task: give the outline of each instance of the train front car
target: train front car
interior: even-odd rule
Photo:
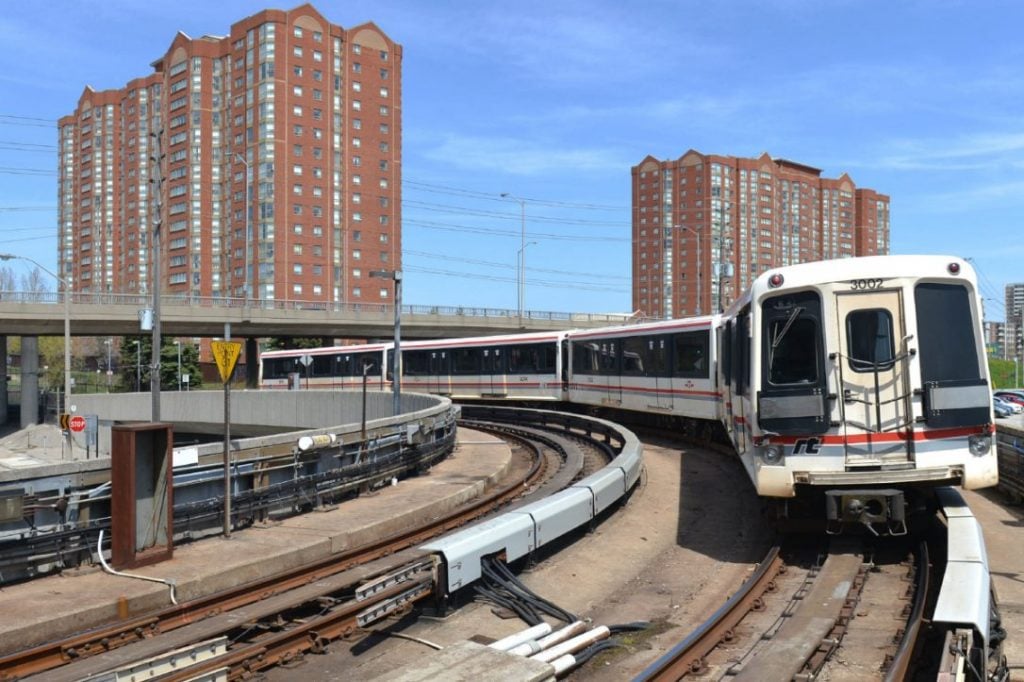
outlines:
[[[725,336],[733,358],[724,387],[731,435],[761,496],[795,498],[801,503],[785,505],[818,516],[822,508],[833,531],[849,523],[862,524],[875,532],[904,533],[908,506],[917,505],[920,492],[944,484],[972,489],[995,485],[998,479],[988,370],[980,322],[980,304],[974,272],[968,263],[949,256],[883,256],[803,264],[769,271],[757,279],[749,293],[726,317]]]

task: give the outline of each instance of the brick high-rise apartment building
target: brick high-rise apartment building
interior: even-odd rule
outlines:
[[[265,299],[335,303],[391,301],[393,281],[367,278],[371,269],[401,269],[401,48],[371,22],[349,29],[330,23],[308,3],[291,10],[265,10],[232,24],[228,36],[191,38],[178,32],[166,52],[152,63],[154,72],[115,90],[96,91],[86,86],[74,113],[60,119],[59,270],[73,291],[140,294],[151,291],[151,248],[157,208],[161,207],[161,293],[174,296],[246,296]],[[163,152],[161,198],[155,196],[153,155]]]
[[[889,197],[868,189],[858,189],[846,173],[837,179],[822,178],[820,169],[762,154],[758,159],[706,154],[690,150],[677,160],[660,161],[650,156],[632,169],[632,308],[646,315],[666,318],[718,312],[736,298],[757,276],[771,267],[824,259],[885,254],[889,251]]]

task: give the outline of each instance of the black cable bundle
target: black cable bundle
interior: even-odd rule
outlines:
[[[572,623],[579,619],[575,615],[534,593],[519,580],[504,563],[498,560],[485,558],[482,564],[482,583],[475,586],[476,593],[483,599],[513,612],[526,623],[532,626],[543,622],[542,613],[567,623]]]

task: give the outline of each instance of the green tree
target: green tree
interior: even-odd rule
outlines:
[[[161,386],[163,390],[178,390],[179,386],[178,366],[179,354],[179,348],[174,339],[162,338],[161,357]],[[189,390],[202,387],[202,377],[199,362],[199,349],[193,344],[181,340],[180,349],[181,375],[189,375]],[[181,389],[185,390],[185,384],[181,383]]]
[[[329,346],[333,345],[332,340],[318,337],[313,338],[301,337],[273,337],[266,343],[265,350],[279,350],[317,348]]]
[[[150,388],[150,371],[152,339],[149,335],[123,337],[120,348],[120,375],[121,385],[128,391],[140,390],[146,393]],[[163,391],[178,390],[178,347],[170,337],[162,337],[160,353],[160,384]],[[202,380],[198,348],[193,344],[182,341],[181,346],[181,374],[189,374],[189,388],[193,390],[202,386]]]

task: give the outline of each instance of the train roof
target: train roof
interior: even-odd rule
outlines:
[[[959,279],[969,283],[976,289],[976,276],[970,263],[959,257],[946,255],[882,255],[808,262],[769,269],[756,278],[749,289],[729,307],[725,316],[730,316],[749,302],[771,292],[829,283],[878,278],[891,279],[906,277],[934,281]],[[783,284],[773,287],[769,280],[777,273],[783,276]]]
[[[577,330],[568,332],[567,336],[571,339],[601,338],[627,336],[637,334],[698,330],[711,328],[716,324],[717,314],[696,317],[680,318],[654,322],[629,325],[622,325],[597,329]]]

